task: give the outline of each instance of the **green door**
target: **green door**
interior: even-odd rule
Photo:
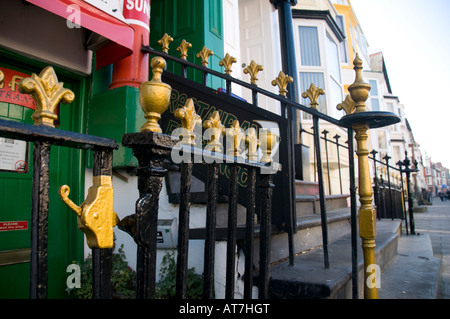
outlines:
[[[33,144],[11,139],[0,139],[0,298],[29,298],[31,206],[32,180],[33,165],[32,161]],[[76,218],[61,201],[57,193],[59,186],[66,184],[71,186],[71,197],[77,203],[83,202],[84,176],[84,151],[53,146],[51,150],[50,163],[50,190],[48,248],[48,298],[64,298],[69,296],[66,291],[67,267],[73,261],[83,262],[83,235],[77,228]],[[5,81],[0,88],[0,118],[32,124],[31,116],[34,111],[27,104],[27,96],[19,95],[16,84],[24,74],[39,73],[45,65],[15,55],[2,52],[0,63],[0,68],[5,74]],[[86,80],[55,68],[59,80],[65,83],[65,87],[74,91],[77,100],[69,105],[61,105],[59,129],[83,133],[83,109],[85,85]]]

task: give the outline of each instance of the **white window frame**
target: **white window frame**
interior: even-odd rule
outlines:
[[[341,89],[341,96],[344,97],[344,87],[342,81],[338,81],[330,72],[330,66],[328,65],[326,41],[327,33],[336,44],[337,46],[338,62],[340,63],[341,60],[339,46],[339,41],[334,34],[325,21],[321,20],[293,19],[294,36],[296,52],[297,66],[297,72],[298,76],[302,72],[308,72],[323,73],[324,77],[325,87],[324,86],[325,93],[332,92],[330,81],[334,80],[338,84]],[[301,66],[301,57],[299,35],[299,26],[316,27],[317,29],[321,66]],[[331,116],[339,120],[343,115],[342,111],[338,111],[331,98],[331,94],[325,94],[327,111],[327,115]],[[343,78],[342,69],[343,68],[339,67],[340,76],[341,80]],[[309,119],[303,119],[301,120],[312,121]],[[299,82],[299,91],[301,90]]]

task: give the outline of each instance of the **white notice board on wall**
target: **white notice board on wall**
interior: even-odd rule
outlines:
[[[0,138],[0,170],[5,170],[12,171],[23,172],[24,168],[26,165],[26,158],[27,142],[19,140],[7,138]]]

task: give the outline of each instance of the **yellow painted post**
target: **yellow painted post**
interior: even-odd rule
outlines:
[[[362,76],[362,61],[357,54],[354,62],[354,68],[356,75],[355,82],[348,89],[350,94],[345,101],[336,107],[340,110],[344,110],[346,114],[339,122],[343,126],[354,129],[357,143],[359,187],[359,195],[361,204],[358,215],[359,221],[359,230],[362,243],[364,262],[364,299],[378,299],[378,287],[380,287],[380,280],[379,267],[375,264],[376,215],[376,211],[372,205],[373,192],[368,157],[369,153],[367,145],[369,129],[391,125],[399,122],[399,117],[390,112],[369,112],[366,107],[365,102],[368,98],[371,86],[363,81]]]

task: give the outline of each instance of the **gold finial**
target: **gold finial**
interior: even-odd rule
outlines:
[[[210,58],[208,57],[214,54],[214,52],[213,51],[209,49],[204,46],[200,52],[196,55],[196,57],[201,59],[202,60],[201,65],[205,67],[209,64],[208,59]]]
[[[53,121],[58,119],[58,116],[54,113],[56,108],[60,102],[66,104],[74,102],[75,96],[71,90],[63,88],[63,83],[58,81],[58,79],[52,67],[48,66],[42,70],[39,76],[33,73],[31,77],[23,78],[18,84],[18,89],[20,93],[30,94],[34,100],[36,105],[36,109],[32,116],[35,125],[43,125],[51,127],[55,127]]]
[[[324,95],[325,93],[326,92],[322,89],[315,86],[314,83],[311,83],[310,87],[307,91],[302,93],[302,97],[306,99],[307,98],[309,98],[311,107],[312,108],[317,110],[319,104],[318,101],[320,95]]]
[[[231,56],[230,56],[227,52],[225,56],[219,63],[219,65],[225,67],[225,73],[229,76],[232,71],[231,66],[232,68],[232,64],[237,62],[237,60],[235,57]]]
[[[220,139],[222,135],[226,134],[225,126],[221,122],[219,113],[216,109],[212,114],[203,124],[203,127],[208,130],[209,134],[210,140],[204,150],[208,150],[212,152],[223,152],[223,147]]]
[[[159,40],[158,39],[158,44],[162,46],[162,52],[167,53],[168,53],[169,47],[170,42],[173,42],[174,39],[166,33],[165,33],[163,37]]]
[[[293,82],[293,78],[291,76],[287,75],[285,75],[281,70],[277,78],[276,78],[270,83],[274,86],[278,85],[279,89],[279,94],[285,97],[288,91],[286,89],[288,84]]]
[[[273,149],[276,143],[277,136],[273,133],[272,133],[270,129],[264,129],[260,134],[260,142],[261,148],[263,155],[261,159],[260,158],[260,162],[264,163],[268,163],[273,161],[270,155],[271,155]]]
[[[70,190],[69,186],[64,185],[59,188],[59,194],[64,203],[77,214],[78,224],[79,229],[85,233],[88,246],[91,248],[113,248],[114,242],[113,227],[117,225],[119,221],[117,214],[113,210],[113,189],[111,176],[93,176],[93,185],[89,188],[86,200],[79,206],[69,199]]]
[[[183,130],[182,135],[182,139],[181,143],[188,145],[195,145],[195,138],[194,129],[197,124],[201,124],[201,117],[196,113],[193,100],[191,97],[186,102],[184,106],[175,110],[174,115],[177,118],[181,120],[182,130]]]
[[[243,138],[245,136],[241,128],[238,120],[234,120],[230,128],[226,128],[226,132],[228,144],[227,155],[237,157],[242,153],[242,150],[240,146]]]
[[[186,60],[188,55],[187,54],[188,49],[192,48],[192,44],[183,39],[179,47],[177,47],[177,50],[178,52],[179,50],[181,59]]]
[[[141,132],[152,131],[152,132],[163,133],[158,122],[161,117],[161,114],[165,112],[170,102],[171,86],[161,81],[162,73],[166,65],[166,61],[160,57],[154,57],[150,63],[153,73],[152,81],[143,82],[140,86],[140,105],[145,114],[146,122],[141,128]]]
[[[258,64],[253,60],[252,60],[249,66],[248,66],[243,70],[244,74],[249,74],[250,76],[250,80],[251,84],[256,85],[256,81],[259,79],[256,77],[259,71],[263,71],[263,66]]]
[[[347,114],[345,115],[352,114],[355,110],[356,103],[353,101],[350,95],[347,95],[344,102],[341,103],[337,105],[337,109],[340,110],[345,110],[343,111]]]
[[[363,67],[362,66],[363,62],[359,57],[358,52],[353,62],[356,75],[355,82],[349,86],[348,90],[350,93],[352,99],[356,105],[355,109],[355,113],[366,112],[367,110],[365,103],[369,95],[370,90],[371,86],[363,81],[362,75],[362,71]]]
[[[259,145],[259,141],[256,133],[256,129],[254,127],[250,127],[247,131],[247,134],[245,138],[245,142],[247,146],[247,157],[249,161],[256,161],[257,159],[257,150]]]

